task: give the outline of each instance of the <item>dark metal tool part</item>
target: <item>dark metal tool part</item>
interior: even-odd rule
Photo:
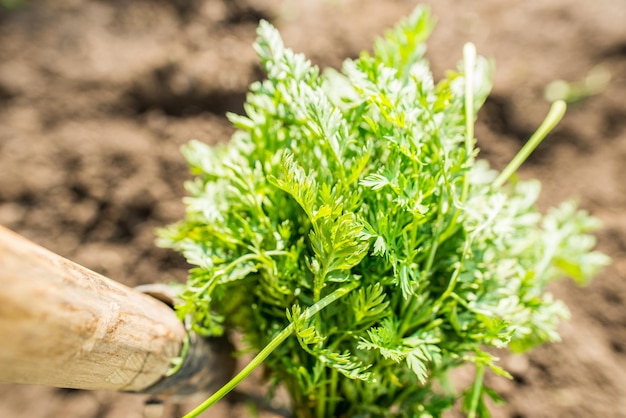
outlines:
[[[190,329],[191,327],[186,324],[189,341],[188,350],[178,371],[170,376],[166,376],[151,386],[139,392],[143,393],[169,397],[183,397],[199,393],[213,393],[222,386],[233,376],[236,363],[232,355],[234,348],[227,336],[205,338],[198,335]],[[174,288],[165,284],[150,284],[137,287],[134,289],[160,300],[173,308],[176,300],[176,293]]]

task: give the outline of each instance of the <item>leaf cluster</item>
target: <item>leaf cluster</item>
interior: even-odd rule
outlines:
[[[161,244],[179,250],[193,266],[178,311],[192,318],[195,330],[206,335],[220,335],[227,329],[241,330],[248,350],[259,351],[289,325],[295,332],[265,362],[266,373],[274,384],[284,384],[293,398],[296,417],[392,417],[439,416],[454,403],[455,395],[445,389],[446,372],[467,362],[477,364],[477,382],[462,395],[470,414],[487,415],[482,396],[493,395],[481,382],[484,367],[506,376],[486,347],[508,347],[519,352],[545,342],[558,340],[556,325],[568,314],[565,306],[544,291],[548,283],[565,275],[585,283],[607,259],[593,250],[596,221],[569,202],[543,215],[537,211],[538,181],[515,181],[498,188],[492,185],[497,173],[476,157],[475,140],[467,129],[490,90],[491,64],[480,56],[470,71],[450,71],[444,79],[435,83],[424,55],[425,42],[433,26],[427,9],[420,8],[374,44],[373,53],[362,53],[358,59],[346,61],[341,72],[328,70],[323,74],[302,55],[285,48],[277,31],[268,22],[261,22],[255,47],[268,78],[252,85],[245,104],[245,115],[228,115],[237,130],[229,144],[211,147],[194,140],[183,149],[195,178],[187,183],[186,219],[161,232]],[[352,290],[308,319],[302,312],[333,292],[349,286]],[[475,113],[467,116],[468,98]]]

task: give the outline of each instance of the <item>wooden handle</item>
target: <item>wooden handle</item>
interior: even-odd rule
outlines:
[[[171,366],[171,360],[180,354],[186,331],[172,309],[147,295],[135,291],[48,251],[0,226],[0,381],[83,389],[106,389],[132,391],[140,391],[151,386],[162,378]]]

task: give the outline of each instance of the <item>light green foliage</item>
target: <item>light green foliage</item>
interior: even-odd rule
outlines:
[[[259,351],[288,326],[294,332],[263,362],[273,384],[284,384],[292,396],[297,417],[438,417],[455,402],[455,395],[443,390],[447,371],[468,362],[476,364],[477,382],[463,394],[469,415],[487,416],[483,396],[496,397],[481,380],[485,367],[506,376],[484,347],[508,347],[521,351],[557,338],[556,325],[568,314],[564,305],[545,293],[546,284],[565,275],[584,283],[607,259],[592,251],[596,222],[569,202],[543,216],[534,207],[540,185],[533,181],[492,185],[498,174],[475,157],[474,138],[468,132],[465,113],[469,99],[476,112],[489,92],[491,66],[481,57],[470,71],[473,95],[465,96],[466,71],[453,71],[435,84],[424,56],[424,42],[433,27],[427,10],[420,8],[376,44],[373,52],[345,62],[342,72],[330,71],[322,74],[303,57],[284,47],[278,32],[265,21],[260,24],[256,49],[269,78],[253,84],[245,106],[246,116],[228,115],[238,130],[230,143],[213,148],[193,140],[183,151],[196,178],[187,183],[187,219],[161,232],[161,244],[179,250],[193,266],[178,313],[192,316],[195,330],[207,335],[219,335],[227,329],[240,330],[250,351]],[[303,311],[343,287],[346,293],[312,315],[304,316]]]
[[[12,10],[17,10],[25,7],[29,4],[28,0],[0,0],[0,8],[3,8],[11,11]]]

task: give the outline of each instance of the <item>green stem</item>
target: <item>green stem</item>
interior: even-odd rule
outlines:
[[[327,381],[324,377],[324,381],[320,387],[316,404],[316,418],[325,418],[326,410],[326,403]],[[326,375],[327,371],[326,369],[323,374]]]
[[[447,287],[443,294],[439,297],[433,305],[431,312],[436,315],[442,306],[444,301],[451,295],[454,290],[459,279],[463,264],[469,253],[473,237],[467,237],[462,253],[461,257],[456,268],[453,273],[451,277]]]
[[[403,307],[403,318],[400,325],[400,335],[403,336],[412,326],[410,319],[413,319],[413,312],[415,311],[420,300],[417,296],[413,295],[408,306]],[[439,243],[438,239],[434,239],[432,242],[427,260],[423,270],[426,274],[430,275]],[[436,237],[440,235],[441,227],[442,225],[441,214],[438,218],[433,235]]]
[[[221,399],[231,391],[249,375],[283,342],[293,333],[295,324],[291,323],[274,337],[270,343],[263,348],[241,371],[215,393],[200,405],[188,413],[182,418],[192,418],[196,417]],[[305,319],[309,319],[326,307],[353,290],[358,287],[360,283],[355,281],[347,284],[346,286],[336,290],[305,310],[303,315]]]
[[[475,133],[474,120],[474,74],[476,63],[476,47],[471,43],[466,43],[463,50],[464,63],[465,93],[464,98],[465,128],[465,147],[466,157],[471,163],[474,146],[474,137]],[[452,219],[448,225],[447,229],[439,236],[438,242],[441,243],[450,237],[457,229],[457,220],[460,213],[458,205],[455,209]],[[468,171],[464,173],[461,195],[459,203],[463,204],[467,198],[469,191]]]
[[[482,391],[485,369],[484,364],[478,363],[476,366],[476,373],[474,385],[472,392],[472,396],[470,405],[468,411],[467,418],[475,418],[479,403]]]
[[[465,78],[465,112],[466,132],[465,145],[468,158],[470,159],[473,151],[474,133],[474,96],[473,98],[474,73],[476,62],[476,51],[475,46],[471,43],[466,43],[463,50]],[[462,198],[462,202],[468,193],[466,189],[468,182],[464,180],[464,186]],[[467,173],[465,177],[467,178]]]
[[[518,169],[528,157],[547,135],[558,123],[562,118],[566,110],[566,102],[559,100],[553,103],[547,116],[535,133],[531,137],[529,140],[513,159],[500,174],[493,183],[493,187],[496,189],[501,187]]]
[[[328,411],[331,416],[335,416],[336,405],[338,397],[337,393],[338,379],[338,373],[336,369],[331,369],[330,394],[328,397],[329,401],[329,406]]]

